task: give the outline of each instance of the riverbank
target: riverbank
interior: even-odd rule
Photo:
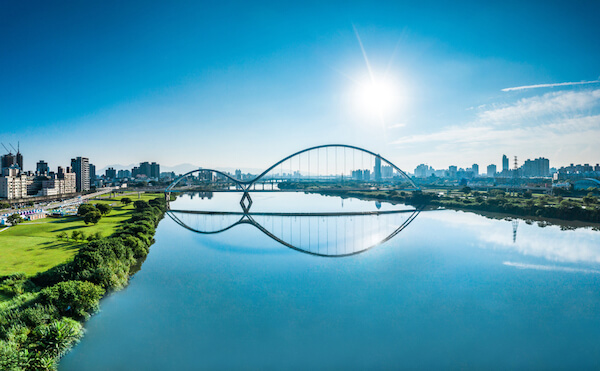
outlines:
[[[112,211],[101,219],[97,224],[86,225],[82,219],[78,217],[48,218],[24,222],[9,228],[0,234],[0,276],[21,273],[31,276],[44,271],[73,259],[78,250],[87,242],[88,237],[100,235],[105,237],[114,233],[121,224],[130,218],[135,209],[133,205],[125,205],[120,202],[123,196],[111,199],[91,200],[90,203],[111,205]],[[159,196],[155,194],[141,194],[140,196],[130,197],[134,200],[142,200],[147,201]],[[59,238],[59,234],[63,232],[68,234],[68,238]],[[79,233],[77,239],[70,238],[73,232]]]
[[[425,205],[429,208],[442,208],[466,211],[477,212],[484,216],[494,214],[509,217],[531,218],[540,221],[559,221],[600,224],[600,204],[595,196],[587,196],[580,199],[567,197],[543,195],[535,197],[530,194],[508,194],[502,191],[479,192],[466,189],[451,196],[434,192],[383,190],[373,190],[361,191],[338,189],[308,189],[305,191],[328,195],[346,197],[353,197],[368,200],[410,204],[420,206]]]
[[[21,273],[0,277],[0,290],[5,298],[10,298],[0,303],[0,370],[54,370],[60,357],[67,352],[82,335],[84,322],[97,310],[100,299],[106,294],[124,287],[128,282],[129,276],[136,271],[138,263],[144,259],[154,241],[155,228],[166,212],[166,204],[164,196],[148,200],[138,200],[133,203],[133,210],[127,219],[120,222],[110,236],[91,241],[82,245],[74,256],[73,260],[31,277]]]

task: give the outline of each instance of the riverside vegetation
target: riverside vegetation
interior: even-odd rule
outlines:
[[[403,203],[414,205],[427,205],[431,207],[440,207],[452,209],[501,213],[515,216],[544,218],[595,223],[600,223],[600,204],[596,195],[591,192],[586,195],[579,195],[566,190],[554,196],[545,194],[534,194],[530,191],[520,192],[508,192],[498,189],[494,189],[487,191],[475,191],[468,187],[464,187],[453,191],[446,190],[442,191],[431,190],[427,191],[404,191],[380,189],[366,190],[356,190],[323,186],[312,183],[298,183],[288,182],[279,186],[285,188],[306,189],[304,191],[336,196]]]
[[[0,302],[0,370],[56,370],[58,359],[68,351],[83,334],[83,322],[98,309],[100,299],[109,292],[123,288],[128,282],[130,275],[134,273],[138,264],[146,257],[154,240],[155,229],[166,211],[166,201],[159,197],[148,201],[140,200],[134,202],[135,209],[129,220],[122,222],[120,226],[111,236],[93,240],[82,246],[72,260],[29,278],[25,274],[21,273],[0,277],[0,292],[6,301]]]

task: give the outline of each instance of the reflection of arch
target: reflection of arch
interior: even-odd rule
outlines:
[[[419,214],[422,208],[412,210],[403,210],[381,211],[341,213],[251,213],[229,212],[208,212],[198,211],[168,210],[167,215],[174,221],[181,226],[196,233],[203,234],[216,234],[224,232],[231,229],[240,224],[248,224],[252,225],[269,237],[285,246],[294,250],[316,256],[327,257],[344,257],[359,254],[388,241],[398,234],[412,222]],[[390,215],[391,214],[410,214],[404,221],[388,235],[380,240],[351,252],[347,253],[322,253],[308,250],[284,240],[255,220],[257,216],[275,216],[299,218],[306,217],[346,217],[369,216]],[[208,216],[215,216],[222,215],[233,216],[237,221],[226,226],[211,231],[196,229],[186,224],[176,215],[177,213],[186,214],[192,214]],[[240,216],[239,220],[236,216]]]
[[[206,172],[212,172],[224,176],[232,181],[243,190],[248,190],[252,185],[278,166],[288,160],[303,153],[324,148],[347,148],[366,153],[385,162],[405,178],[415,189],[420,189],[410,178],[407,174],[394,164],[380,155],[365,149],[356,146],[341,144],[328,144],[324,145],[316,146],[301,150],[290,155],[275,163],[253,179],[245,181],[234,178],[228,174],[215,169],[199,169],[193,170],[181,176],[170,184],[164,192],[170,192],[174,187],[177,184],[186,177],[195,173]]]

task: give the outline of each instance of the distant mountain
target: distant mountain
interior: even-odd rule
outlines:
[[[124,165],[117,164],[113,165],[108,165],[105,167],[101,169],[96,169],[96,175],[100,176],[101,175],[105,174],[106,169],[111,168],[113,168],[118,171],[119,170],[130,170],[134,167],[139,165],[140,164],[136,164]]]
[[[173,166],[165,166],[161,164],[160,169],[161,172],[174,172],[177,174],[183,174],[188,172],[199,168],[199,166],[188,163],[183,163],[185,164],[180,164]]]

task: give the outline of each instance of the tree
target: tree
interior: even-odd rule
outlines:
[[[12,225],[17,225],[17,224],[22,222],[23,220],[23,218],[18,214],[11,214],[7,219],[8,222]]]
[[[112,207],[110,205],[106,204],[96,204],[95,206],[99,211],[101,214],[102,215],[106,215],[110,213],[112,211]]]
[[[77,215],[81,217],[85,216],[87,213],[95,210],[97,211],[96,207],[94,205],[90,204],[81,204],[78,208],[78,210]]]
[[[68,236],[66,232],[62,231],[57,234],[57,238],[60,239],[66,239]]]
[[[470,187],[466,186],[464,186],[460,191],[464,193],[465,194],[467,194],[471,192],[473,190]]]
[[[125,205],[128,205],[132,203],[133,202],[130,198],[126,197],[125,197],[121,199],[121,203]]]
[[[93,210],[95,211],[91,211],[85,214],[84,219],[85,224],[97,224],[100,220],[102,216],[100,212],[97,210]]]

